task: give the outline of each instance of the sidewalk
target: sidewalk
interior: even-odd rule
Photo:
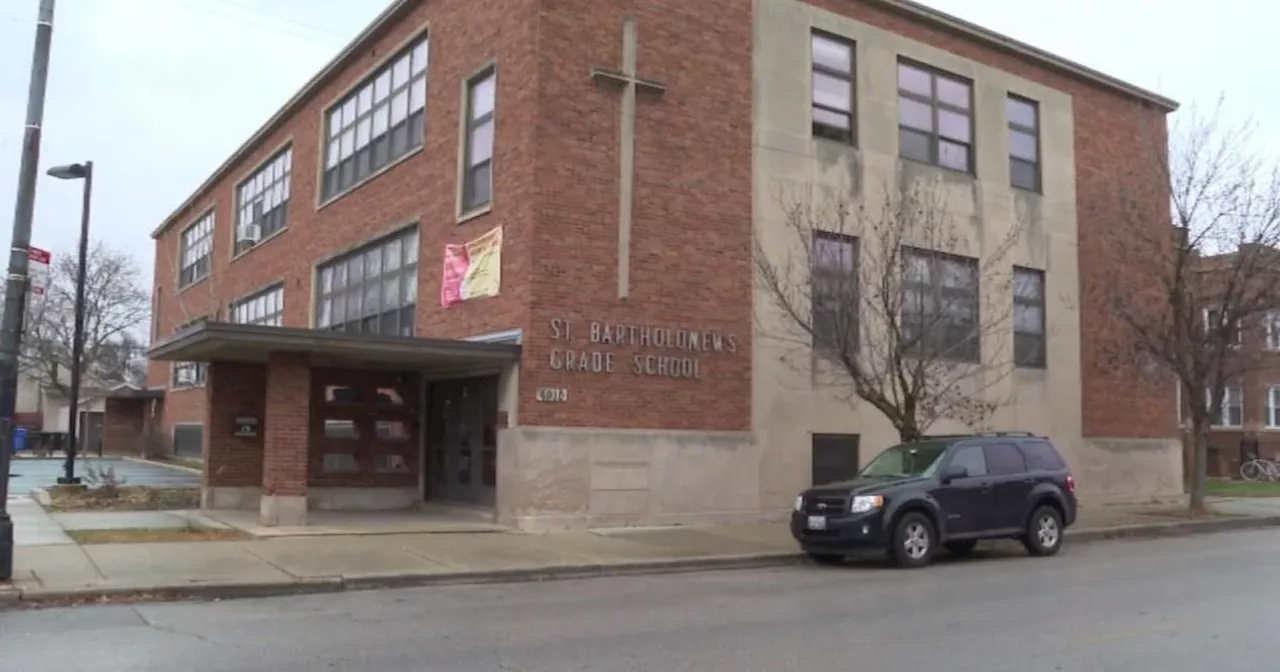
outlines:
[[[111,526],[103,514],[47,514],[34,501],[18,499],[9,503],[18,527],[15,575],[8,597],[34,602],[129,597],[153,598],[174,597],[211,598],[349,590],[393,586],[512,581],[777,565],[801,560],[785,524],[726,525],[695,528],[637,528],[540,534],[510,532],[450,532],[405,534],[301,536],[230,541],[100,544],[78,545],[60,529],[78,524],[101,530]],[[1188,521],[1169,507],[1106,507],[1082,510],[1077,525],[1068,530],[1068,544],[1122,537],[1191,533],[1280,525],[1280,500],[1217,500],[1213,506],[1230,517]],[[181,520],[188,513],[151,512],[148,516]]]

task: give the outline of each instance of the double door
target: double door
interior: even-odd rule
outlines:
[[[463,379],[435,381],[428,384],[427,449],[430,460],[428,499],[490,507],[496,504],[497,455],[498,376],[486,376]]]

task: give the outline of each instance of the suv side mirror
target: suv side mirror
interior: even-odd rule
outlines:
[[[970,474],[964,465],[956,464],[949,464],[943,472],[942,481],[944,484],[949,483],[955,480],[967,478]]]

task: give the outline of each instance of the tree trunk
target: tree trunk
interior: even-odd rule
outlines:
[[[1194,512],[1204,512],[1206,508],[1207,453],[1209,438],[1209,431],[1208,422],[1196,424],[1193,429],[1194,453],[1192,463],[1191,485],[1190,492],[1190,509]]]

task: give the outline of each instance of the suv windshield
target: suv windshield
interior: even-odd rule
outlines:
[[[930,473],[939,458],[945,451],[948,444],[940,442],[915,442],[897,445],[886,450],[876,457],[859,472],[859,476],[868,477],[897,477],[918,476]]]

